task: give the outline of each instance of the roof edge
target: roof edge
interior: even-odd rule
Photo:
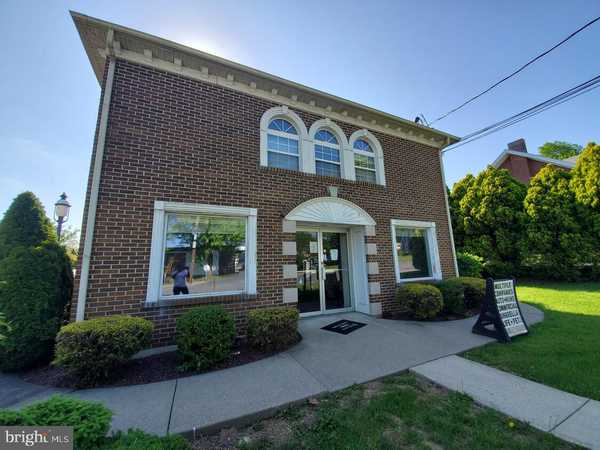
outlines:
[[[571,169],[575,167],[575,163],[569,162],[562,160],[551,158],[545,157],[541,155],[522,152],[509,150],[504,150],[492,164],[493,166],[497,168],[510,156],[516,156],[534,160],[561,167]]]
[[[417,134],[422,133],[432,134],[443,139],[442,147],[458,142],[460,138],[454,135],[432,128],[421,125],[395,115],[331,94],[271,74],[233,61],[162,38],[143,32],[70,10],[70,14],[74,22],[97,78],[101,82],[106,54],[111,52],[112,36],[108,35],[117,32],[163,47],[236,71],[244,73],[251,77],[279,85],[290,90],[343,106],[347,108],[362,111],[364,115],[372,117],[371,123],[392,122]],[[103,55],[99,46],[102,36],[104,40],[102,47],[106,49],[107,53]],[[368,127],[369,122],[365,120],[365,127]]]

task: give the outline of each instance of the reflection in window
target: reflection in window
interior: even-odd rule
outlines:
[[[292,170],[299,170],[299,140],[297,131],[293,125],[287,120],[279,118],[271,121],[268,126],[269,130],[267,136],[268,166]]]
[[[340,148],[337,138],[330,132],[326,130],[319,130],[315,136],[315,154],[316,174],[325,176],[340,177],[341,175]]]
[[[166,217],[166,230],[164,252],[164,266],[161,293],[165,296],[239,292],[245,290],[246,219],[192,214],[181,214],[169,213]]]
[[[428,229],[422,228],[407,228],[398,226],[395,228],[396,240],[396,248],[400,277],[401,279],[422,278],[432,277],[431,262],[429,257],[430,251],[427,237]]]
[[[369,143],[362,139],[358,139],[353,143],[354,151],[355,177],[357,181],[362,181],[376,183],[376,171],[374,153]]]

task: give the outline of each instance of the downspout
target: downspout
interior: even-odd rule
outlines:
[[[108,123],[108,118],[112,92],[115,67],[115,59],[110,57],[108,71],[105,86],[100,118],[98,138],[95,151],[95,155],[87,217],[81,269],[76,314],[76,321],[84,321],[90,264],[95,223],[102,167]],[[106,41],[112,41],[112,28]],[[108,45],[109,50],[112,46]]]
[[[446,145],[439,149],[439,158],[443,184],[443,189],[446,207],[448,224],[450,236],[451,245],[455,271],[456,276],[460,276],[459,272],[454,241],[452,224],[450,210],[447,188],[443,158],[442,150],[450,144],[449,139],[450,138],[446,138]]]

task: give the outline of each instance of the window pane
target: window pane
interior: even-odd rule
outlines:
[[[373,151],[371,147],[365,140],[359,139],[354,142],[353,146],[355,149],[368,152],[373,153]]]
[[[355,170],[356,180],[365,182],[376,183],[376,174],[374,171],[363,169],[355,168]]]
[[[319,145],[315,145],[315,158],[328,161],[339,162],[340,160],[340,153],[338,149],[333,148]]]
[[[291,139],[279,136],[268,134],[267,137],[267,146],[268,150],[273,150],[298,155],[299,151],[298,146],[298,140],[295,139]]]
[[[167,224],[164,253],[164,266],[161,295],[204,294],[245,290],[245,251],[246,219],[215,216],[170,213],[166,215]]]
[[[426,229],[420,229],[395,227],[396,237],[396,248],[401,279],[419,278],[432,276],[429,258],[429,252]]]
[[[324,162],[320,161],[316,161],[316,174],[326,176],[340,177],[340,165],[338,164]]]
[[[288,133],[293,134],[297,134],[297,132],[295,128],[291,123],[286,120],[282,119],[275,119],[270,122],[268,128],[271,129]]]
[[[334,135],[330,132],[326,130],[321,130],[317,132],[315,136],[315,140],[334,144],[338,145],[338,141]]]
[[[268,166],[273,167],[294,170],[298,171],[299,167],[299,158],[296,156],[287,155],[279,153],[268,152]]]
[[[355,166],[357,167],[370,169],[375,170],[375,165],[374,158],[369,156],[363,155],[355,154]]]

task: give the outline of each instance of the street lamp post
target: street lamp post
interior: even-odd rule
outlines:
[[[55,204],[54,214],[54,218],[57,223],[57,234],[59,241],[61,236],[62,226],[68,219],[71,206],[67,199],[67,195],[63,192],[58,200]]]

